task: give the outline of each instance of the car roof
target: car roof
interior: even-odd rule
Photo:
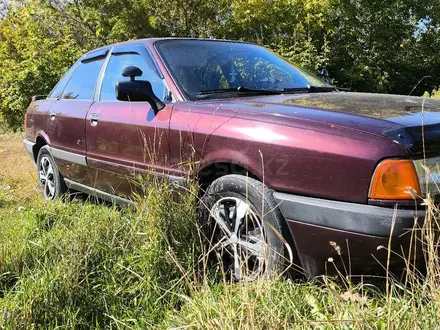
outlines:
[[[127,41],[111,44],[101,47],[92,50],[84,54],[83,56],[85,56],[98,51],[108,49],[117,46],[122,45],[126,45],[144,43],[150,45],[151,45],[158,41],[165,40],[187,40],[208,41],[229,42],[240,43],[251,44],[248,42],[233,40],[222,39],[200,38],[189,38],[167,37],[163,37],[161,38],[151,38],[135,39]]]

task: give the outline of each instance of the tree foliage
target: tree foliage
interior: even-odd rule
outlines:
[[[440,7],[437,0],[219,0],[171,0],[165,1],[127,0],[0,0],[0,112],[11,127],[21,126],[22,117],[32,95],[48,93],[57,80],[82,53],[102,45],[130,39],[152,37],[175,36],[217,38],[251,41],[265,46],[294,62],[314,72],[327,68],[337,85],[363,91],[422,95],[425,90],[432,90],[440,86],[440,59],[437,54],[440,44]]]

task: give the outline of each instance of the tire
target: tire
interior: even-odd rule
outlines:
[[[221,264],[226,275],[236,281],[250,281],[265,275],[270,275],[283,269],[285,244],[281,238],[285,222],[272,195],[272,191],[266,187],[259,181],[252,178],[240,175],[227,175],[217,179],[209,186],[201,200],[199,207],[199,220],[202,225],[202,232],[206,235],[209,245],[208,249],[215,252],[217,259]]]
[[[43,197],[48,200],[53,200],[64,195],[67,191],[66,185],[62,176],[59,172],[56,162],[51,154],[48,146],[44,146],[38,151],[37,162],[37,174],[38,186],[40,187]]]

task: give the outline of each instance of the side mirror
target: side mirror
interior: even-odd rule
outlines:
[[[154,93],[150,82],[145,80],[135,80],[135,77],[138,77],[142,75],[142,71],[136,67],[131,66],[124,69],[122,75],[125,77],[130,77],[130,81],[124,81],[116,83],[116,95],[117,99],[121,101],[142,102],[148,102],[151,106],[156,114],[166,106]]]

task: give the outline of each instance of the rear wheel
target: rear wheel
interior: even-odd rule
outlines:
[[[206,232],[210,245],[210,250],[215,251],[226,274],[230,275],[235,281],[249,281],[282,269],[284,258],[284,244],[281,238],[283,219],[270,190],[257,180],[242,175],[228,175],[215,180],[208,188],[201,202],[201,219],[207,228]]]
[[[48,200],[52,200],[65,194],[67,190],[64,180],[59,172],[55,161],[51,154],[49,149],[47,146],[43,146],[39,151],[37,158],[37,174],[38,186],[40,187],[43,197]]]

